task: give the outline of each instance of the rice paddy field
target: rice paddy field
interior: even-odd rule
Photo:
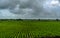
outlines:
[[[56,36],[60,36],[60,21],[37,21],[25,20],[27,21],[23,20],[25,21],[19,21],[21,20],[17,21],[16,20],[14,21],[10,21],[12,20],[8,21],[0,21],[0,38],[42,38],[48,36],[53,36],[51,37]]]

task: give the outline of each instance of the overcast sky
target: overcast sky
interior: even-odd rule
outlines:
[[[45,19],[49,19],[53,18],[51,19],[60,18],[60,0],[0,0],[0,18],[3,19],[21,19],[19,18],[23,19],[21,18],[28,19],[32,19],[30,18],[34,19],[32,18],[37,19],[44,18]]]

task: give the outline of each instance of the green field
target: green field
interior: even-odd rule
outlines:
[[[32,38],[37,37],[40,36],[38,37],[47,36],[60,36],[60,21],[33,21],[29,20],[31,21],[0,21],[0,38],[26,38],[31,37]]]

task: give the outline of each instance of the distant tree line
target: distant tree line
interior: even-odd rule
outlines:
[[[54,19],[56,20],[50,19],[0,19],[0,21],[11,21],[9,20],[16,21],[21,21],[26,20],[37,21],[60,21],[59,19]]]
[[[18,20],[22,21],[22,19],[0,19],[0,21],[12,21],[10,20],[15,21],[20,21]]]
[[[38,21],[60,21],[59,19],[54,19],[56,20],[52,19],[38,19]]]

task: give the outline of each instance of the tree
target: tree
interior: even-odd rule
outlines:
[[[56,21],[59,21],[59,19],[56,19]]]

